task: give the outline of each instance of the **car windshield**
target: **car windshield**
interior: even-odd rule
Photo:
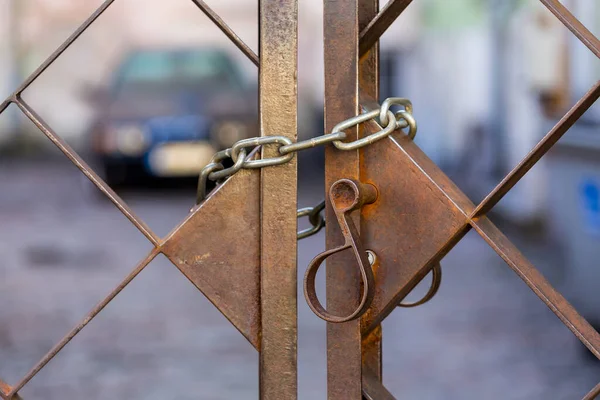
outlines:
[[[180,51],[176,52],[162,51],[146,51],[131,54],[121,67],[118,79],[117,86],[130,85],[143,85],[172,84],[177,83],[228,86],[242,86],[242,80],[238,70],[227,55],[217,51]]]

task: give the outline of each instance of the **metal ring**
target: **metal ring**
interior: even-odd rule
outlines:
[[[222,150],[214,154],[210,161],[210,163],[219,163],[224,160],[228,158],[231,158],[231,148],[227,148],[229,149]]]
[[[320,318],[330,323],[341,323],[350,321],[361,317],[371,305],[374,295],[374,279],[373,272],[367,258],[366,251],[364,255],[365,263],[360,259],[362,255],[358,255],[358,250],[351,244],[345,244],[345,245],[326,251],[320,254],[312,260],[307,269],[304,280],[304,294],[307,302],[312,311]],[[319,269],[325,259],[334,254],[349,249],[353,249],[358,263],[363,285],[360,303],[356,309],[350,314],[346,316],[341,316],[335,315],[327,311],[320,302],[316,293],[316,276]]]
[[[320,212],[323,209],[319,209],[319,205],[315,207],[300,208],[297,212],[297,218],[301,218],[307,216],[309,217],[309,222],[311,223],[311,227],[298,232],[297,236],[298,240],[300,240],[313,235],[319,232],[325,225],[325,221]]]
[[[325,208],[326,203],[323,199],[320,203],[313,207],[312,208],[312,213],[309,214],[309,220],[313,225],[317,225],[319,220],[323,221],[323,226],[325,226],[325,222],[321,214],[321,213]]]
[[[224,169],[223,165],[219,163],[210,163],[202,169],[200,173],[199,178],[197,192],[196,205],[203,201],[206,197],[207,193],[206,192],[206,185],[209,175],[214,171],[219,171]]]
[[[406,127],[410,128],[408,134],[407,132],[408,137],[412,140],[416,137],[417,131],[417,123],[414,117],[411,113],[406,110],[401,110],[395,113],[397,129],[402,129]],[[406,125],[401,124],[401,121],[405,121]]]
[[[433,298],[437,293],[441,285],[442,275],[441,265],[438,261],[434,266],[432,270],[432,282],[430,287],[428,291],[422,299],[416,302],[412,303],[399,303],[397,307],[410,308],[415,307],[423,304],[427,302]]]
[[[403,106],[408,113],[412,114],[413,110],[412,102],[409,99],[396,97],[388,98],[381,104],[379,115],[379,119],[382,125],[388,125],[388,117],[391,106],[395,105],[399,105]]]
[[[238,155],[241,149],[271,144],[288,145],[293,144],[292,140],[284,136],[261,136],[263,137],[252,138],[241,140],[234,144],[231,149],[231,155],[233,160],[237,163]],[[276,165],[280,165],[289,162],[294,157],[294,153],[290,153],[282,156],[272,158],[255,160],[248,160],[244,163],[243,168],[248,169],[253,169]]]
[[[394,115],[391,111],[388,111],[388,118],[390,118],[387,126],[380,131],[352,142],[333,141],[334,146],[341,150],[354,150],[371,144],[388,136],[396,129],[397,125]],[[379,115],[379,110],[374,110],[360,115],[352,120],[353,124],[349,124],[349,120],[337,125],[333,128],[333,133],[337,132],[337,129],[347,129],[360,123],[367,121],[376,117]]]
[[[316,223],[311,222],[311,227],[302,230],[297,233],[297,241],[311,236],[317,233],[325,226],[325,222],[323,218],[319,214]],[[310,216],[313,211],[314,210],[310,207],[306,208],[298,209],[298,215],[297,213],[298,218],[306,216]]]
[[[332,134],[345,131],[345,130],[358,125],[369,120],[376,118],[379,114],[380,110],[374,110],[364,113],[360,114],[356,116],[343,121],[334,126],[331,133]]]
[[[326,226],[325,220],[321,214],[322,211],[325,207],[325,199],[322,202],[313,207],[309,207],[303,208],[297,210],[297,218],[308,217],[311,227],[298,232],[297,235],[297,239],[300,240],[306,238],[315,234],[319,232],[322,228]]]
[[[217,171],[212,172],[208,177],[210,180],[217,181],[228,177],[236,173],[244,167],[244,163],[247,157],[246,150],[243,148],[239,151],[237,160],[234,165],[228,168]],[[231,149],[228,149],[223,151],[223,152],[227,157],[231,157]],[[213,160],[217,157],[215,156]]]
[[[313,148],[318,146],[327,144],[333,142],[337,140],[343,140],[346,138],[346,134],[343,132],[333,133],[327,134],[306,140],[293,143],[290,145],[285,145],[280,147],[279,150],[280,154],[285,155],[289,153],[301,151],[307,149]]]

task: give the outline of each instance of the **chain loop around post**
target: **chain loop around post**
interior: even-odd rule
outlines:
[[[266,136],[243,139],[235,143],[232,147],[215,154],[208,165],[201,170],[197,193],[197,204],[203,201],[208,194],[207,189],[208,180],[219,182],[224,180],[233,175],[242,169],[254,169],[284,164],[292,160],[295,153],[307,149],[331,143],[338,149],[347,151],[359,149],[387,137],[397,130],[408,128],[408,136],[413,140],[417,132],[417,124],[412,114],[413,110],[412,104],[408,99],[400,98],[389,98],[384,101],[379,109],[369,111],[348,119],[335,126],[331,133],[294,143],[289,138],[282,136]],[[312,227],[298,233],[300,239],[313,235],[326,224],[321,214],[324,207],[324,202],[314,207],[298,210],[298,217],[309,216]],[[382,130],[352,142],[344,142],[346,135],[344,131],[365,122],[377,119],[382,126]],[[248,156],[255,148],[267,145],[276,145],[279,155],[275,157],[259,159]],[[390,108],[395,105],[404,107],[404,109],[393,113]],[[223,161],[229,159],[234,163],[231,167],[225,168]]]

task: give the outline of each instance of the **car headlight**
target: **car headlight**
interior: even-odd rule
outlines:
[[[113,141],[116,145],[117,150],[124,155],[133,156],[140,156],[146,151],[150,143],[147,132],[144,127],[136,124],[131,124],[127,125],[123,125],[112,127],[111,134],[113,137]]]
[[[246,125],[241,122],[237,121],[227,121],[216,124],[213,128],[213,137],[215,137],[220,145],[226,148],[230,147],[238,141],[247,137],[247,129]]]

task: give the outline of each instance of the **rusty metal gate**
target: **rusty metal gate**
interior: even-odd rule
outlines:
[[[313,311],[327,322],[328,398],[337,400],[360,399],[394,399],[382,384],[381,322],[398,306],[410,307],[421,304],[436,294],[441,278],[440,260],[473,228],[596,357],[600,358],[600,334],[590,326],[486,216],[511,188],[523,177],[600,96],[600,81],[582,98],[478,206],[472,203],[411,140],[417,132],[410,101],[394,97],[378,105],[378,39],[413,0],[391,0],[380,12],[377,0],[324,0],[325,87],[326,135],[297,143],[297,0],[260,0],[260,52],[257,56],[203,0],[192,0],[260,70],[260,137],[244,140],[217,154],[200,175],[198,202],[186,219],[164,238],[158,237],[125,203],[38,115],[20,95],[116,0],[108,0],[9,97],[0,104],[0,113],[14,103],[114,204],[154,246],[132,272],[19,381],[11,385],[0,380],[0,398],[7,400],[20,398],[19,391],[122,291],[158,254],[164,254],[214,304],[260,353],[260,399],[297,399],[297,240],[318,231],[327,222],[327,251],[317,256],[307,269],[304,285],[306,298]],[[326,144],[326,204],[296,211],[297,179],[295,152]],[[540,1],[600,59],[600,42],[557,0]],[[402,300],[432,270],[433,282],[427,296],[417,303],[407,304]],[[328,258],[326,275],[327,307],[322,306],[315,293],[315,277],[321,263]],[[297,217],[308,216],[313,228],[297,233]],[[600,394],[600,383],[584,397],[591,400]],[[220,183],[211,193],[206,193],[206,180]],[[233,166],[225,168],[222,161],[230,158]],[[400,105],[401,111],[390,112],[391,105]],[[319,214],[325,207],[326,219]]]

